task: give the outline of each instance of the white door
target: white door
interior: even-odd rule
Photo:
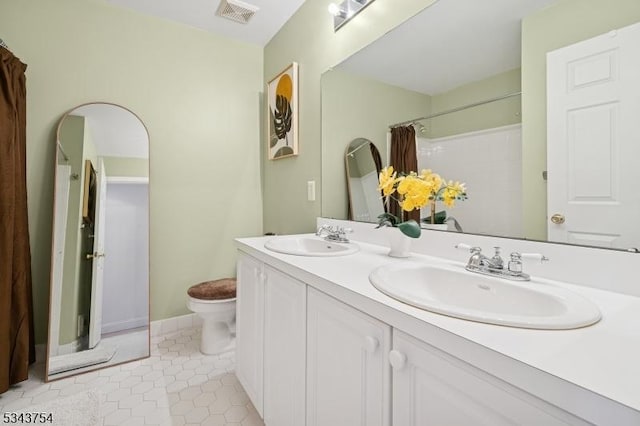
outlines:
[[[236,374],[239,380],[257,411],[263,418],[263,356],[264,328],[264,287],[262,265],[258,260],[239,252],[237,264],[237,289],[236,312]]]
[[[548,240],[608,247],[623,248],[640,247],[640,227],[635,225],[640,213],[640,192],[637,188],[640,180],[640,167],[636,166],[640,155],[640,56],[640,23],[548,53],[547,58],[548,137],[547,146],[548,180]]]
[[[61,306],[64,265],[64,249],[66,240],[66,236],[71,175],[71,165],[57,165],[56,170],[55,195],[55,207],[53,241],[53,250],[51,306]],[[51,336],[49,340],[49,356],[54,356],[58,355],[60,324],[60,311],[54,308],[51,312],[50,324]]]
[[[486,373],[404,333],[394,330],[393,335],[393,350],[389,355],[393,368],[393,425],[412,426],[538,426],[585,425],[588,424]]]
[[[306,285],[277,270],[265,266],[264,343],[264,423],[269,426],[305,426],[305,399],[306,319]]]
[[[99,342],[101,338],[102,323],[103,289],[104,259],[105,254],[104,250],[106,206],[107,180],[103,160],[100,158],[98,162],[97,179],[97,189],[94,228],[94,249],[92,263],[92,279],[91,300],[89,334],[89,348],[94,348]]]
[[[389,426],[391,421],[390,404],[391,399],[390,382],[390,368],[387,357],[391,343],[391,330],[389,326],[309,287],[308,292],[307,321],[307,426]]]

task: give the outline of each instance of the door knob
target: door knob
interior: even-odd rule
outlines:
[[[395,370],[399,370],[403,369],[406,363],[407,359],[406,355],[405,355],[401,352],[396,350],[392,350],[389,354],[389,361],[391,365]]]
[[[565,221],[565,216],[561,214],[555,213],[557,214],[552,215],[550,219],[552,223],[559,225],[559,224],[563,224]]]
[[[105,253],[101,253],[95,252],[94,253],[90,253],[86,254],[86,259],[88,260],[102,258],[100,257],[105,257]]]

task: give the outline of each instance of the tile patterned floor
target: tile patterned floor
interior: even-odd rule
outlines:
[[[118,366],[112,367],[49,383],[42,383],[43,364],[33,365],[31,379],[15,386],[0,396],[0,413],[24,410],[32,406],[88,391],[94,391],[100,398],[100,426],[122,425],[141,426],[147,425],[178,426],[263,426],[263,423],[234,374],[234,352],[215,356],[205,356],[198,351],[200,328],[192,328],[152,338],[150,358]]]

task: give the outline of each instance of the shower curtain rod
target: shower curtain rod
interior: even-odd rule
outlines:
[[[366,146],[371,142],[367,142],[360,145],[351,151],[346,154],[348,156],[353,154],[364,146]]]
[[[460,111],[474,107],[509,98],[521,95],[522,91],[518,92],[515,92],[501,96],[477,102],[448,110],[427,116],[421,117],[406,121],[389,125],[389,128],[393,128],[432,118],[438,117],[444,115]]]
[[[69,157],[68,156],[65,152],[60,142],[58,141],[56,141],[58,147],[63,156],[64,160],[67,162],[69,161]]]

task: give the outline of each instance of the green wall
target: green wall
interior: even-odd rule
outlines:
[[[234,275],[236,252],[232,238],[262,234],[262,205],[260,179],[260,95],[263,90],[263,48],[234,41],[176,23],[144,15],[98,0],[3,0],[0,4],[1,37],[27,65],[27,173],[36,331],[36,341],[41,344],[46,338],[50,266],[55,133],[57,123],[64,113],[82,103],[94,101],[112,102],[131,109],[142,119],[150,133],[150,242],[151,320],[189,313],[185,306],[186,288],[197,282]]]
[[[365,138],[376,144],[384,163],[386,163],[388,126],[393,123],[429,114],[431,102],[429,96],[338,70],[333,70],[322,75],[322,216],[347,220],[348,197],[346,185],[345,154],[347,146],[356,138]],[[365,167],[359,167],[361,175],[369,172]],[[360,152],[369,148],[362,148]]]
[[[520,123],[521,119],[521,98],[519,96],[475,107],[427,120],[420,121],[428,128],[427,136],[431,138],[444,137],[464,133]],[[432,112],[436,113],[462,106],[516,92],[521,92],[521,76],[520,69],[516,69],[498,74],[479,81],[469,83],[443,93],[432,96]]]
[[[640,21],[640,0],[561,0],[553,5],[524,19],[522,25],[522,78],[523,148],[523,191],[524,233],[527,238],[546,240],[547,218],[546,205],[546,184],[541,175],[542,171],[546,170],[546,53],[553,50],[635,23]]]
[[[322,170],[323,156],[321,137],[321,93],[320,78],[324,72],[434,2],[436,0],[377,0],[341,29],[334,33],[332,23],[333,17],[327,13],[328,6],[333,0],[307,0],[266,46],[264,50],[264,80],[265,84],[292,62],[299,62],[299,156],[273,161],[266,160],[266,134],[261,139],[261,157],[263,161],[264,210],[264,230],[282,234],[314,231],[316,217],[321,215],[321,202],[319,198],[314,202],[307,201],[307,181],[314,180],[317,186],[316,193],[324,195],[329,189],[324,181],[326,175]]]
[[[124,157],[102,157],[104,163],[107,176],[122,177],[149,177],[149,163],[148,159]]]

